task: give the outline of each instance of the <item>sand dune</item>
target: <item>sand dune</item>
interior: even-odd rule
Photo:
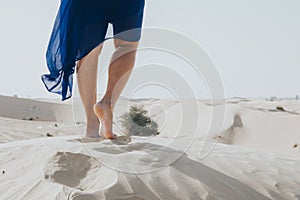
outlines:
[[[129,138],[124,137],[114,141],[99,139],[82,139],[84,132],[84,118],[81,106],[76,99],[73,104],[65,104],[0,96],[0,123],[0,199],[10,200],[21,199],[71,199],[82,200],[105,199],[219,199],[300,199],[300,169],[299,149],[300,139],[300,131],[299,127],[300,117],[300,101],[285,100],[281,101],[269,101],[261,99],[229,99],[226,103],[226,112],[223,130],[219,133],[212,132],[206,135],[212,115],[213,106],[204,101],[192,102],[188,100],[179,102],[166,100],[150,99],[127,101],[123,97],[116,107],[116,112],[114,118],[114,130],[119,135],[123,134],[118,119],[133,104],[144,105],[151,115],[160,125],[160,136],[150,138],[136,137]],[[200,123],[196,130],[192,128],[196,117]]]
[[[74,106],[71,102],[67,104],[62,104],[48,101],[40,101],[32,99],[27,99],[15,97],[0,96],[0,116],[15,119],[34,121],[45,121],[68,122],[74,122],[73,113],[77,113],[78,118],[80,116],[82,117],[77,121],[83,121],[84,117],[82,111],[78,108],[76,101]]]
[[[113,199],[250,199],[299,199],[300,175],[299,170],[300,160],[280,156],[273,154],[256,151],[239,147],[231,147],[224,145],[217,145],[214,151],[205,159],[200,159],[196,156],[199,143],[195,143],[188,152],[184,153],[152,143],[147,143],[136,137],[131,143],[124,145],[117,145],[109,141],[82,144],[76,141],[74,136],[39,139],[35,139],[24,141],[8,143],[1,146],[1,168],[6,173],[0,176],[1,183],[0,192],[4,199],[53,199]],[[125,171],[133,169],[129,166],[133,166],[137,169],[152,170],[144,173],[129,173]],[[165,159],[179,156],[175,154],[181,154],[178,159],[165,166]],[[100,151],[101,158],[88,151]],[[113,157],[114,162],[110,162],[109,157]],[[131,160],[126,166],[125,160]],[[165,153],[157,153],[156,149]]]

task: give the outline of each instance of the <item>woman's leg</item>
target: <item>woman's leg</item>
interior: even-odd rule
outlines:
[[[112,57],[111,62],[109,68],[109,75],[107,87],[106,92],[102,100],[95,104],[94,109],[95,112],[98,117],[100,122],[101,122],[100,135],[108,139],[113,139],[115,136],[112,131],[113,109],[118,99],[128,80],[132,70],[134,66],[137,46],[138,46],[138,42],[129,42],[118,39],[115,39],[115,47],[116,49]]]
[[[102,45],[100,45],[89,53],[89,54],[80,60],[77,64],[77,77],[79,93],[85,110],[87,123],[86,132],[86,137],[99,137],[99,123],[98,119],[93,110],[93,107],[96,102],[97,96],[96,91],[97,93],[97,78],[98,58],[102,48]]]

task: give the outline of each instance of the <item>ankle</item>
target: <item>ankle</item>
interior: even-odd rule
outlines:
[[[98,118],[90,120],[87,120],[87,125],[86,123],[87,128],[89,128],[93,129],[99,127],[100,124]]]
[[[93,132],[91,133],[95,132],[98,132],[99,130],[99,126],[94,126],[96,125],[92,126],[87,126],[86,129],[86,133],[88,133]]]
[[[108,106],[112,106],[112,100],[109,98],[104,98],[98,102],[99,104]]]

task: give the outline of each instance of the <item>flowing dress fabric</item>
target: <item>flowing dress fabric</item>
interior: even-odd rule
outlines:
[[[114,37],[133,42],[139,40],[141,36],[141,30],[143,18],[144,0],[62,0],[54,25],[46,53],[46,58],[47,64],[50,74],[45,74],[41,77],[44,84],[49,92],[60,94],[64,101],[72,96],[73,78],[76,62],[85,56],[104,41],[109,23],[113,24]]]

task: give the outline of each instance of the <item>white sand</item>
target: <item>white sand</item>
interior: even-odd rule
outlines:
[[[10,200],[27,199],[59,199],[93,200],[98,199],[147,199],[151,200],[160,199],[247,199],[300,199],[300,101],[285,100],[272,102],[260,99],[229,99],[226,103],[226,114],[224,126],[219,138],[214,131],[205,139],[205,134],[209,127],[213,107],[206,102],[200,101],[195,104],[189,101],[175,102],[164,100],[139,100],[128,102],[123,99],[119,102],[116,108],[114,129],[117,134],[122,134],[122,128],[118,122],[119,116],[128,110],[129,105],[136,104],[142,104],[159,123],[161,134],[157,137],[148,138],[132,137],[131,141],[89,140],[80,141],[80,136],[84,131],[84,115],[76,99],[73,107],[71,103],[63,104],[0,96],[0,199]],[[192,128],[194,119],[199,117],[200,122],[196,133]],[[286,110],[275,109],[280,105]],[[215,144],[216,140],[225,144]]]

